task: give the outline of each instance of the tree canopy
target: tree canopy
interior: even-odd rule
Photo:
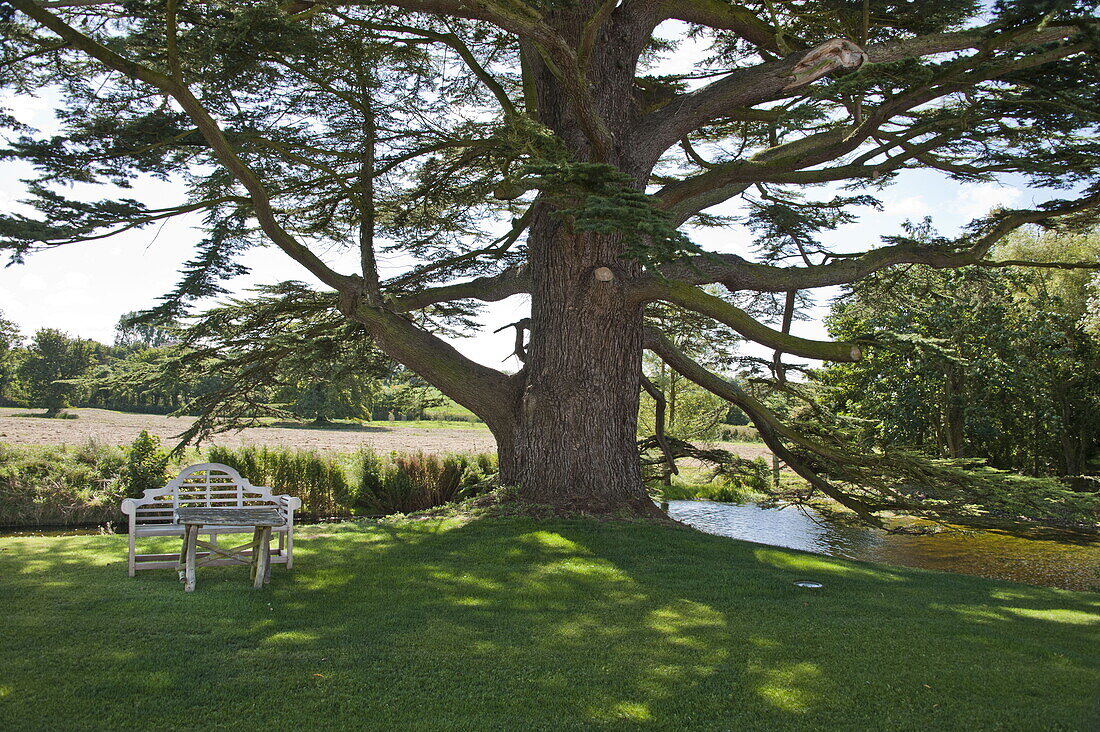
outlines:
[[[993,244],[1022,225],[1083,226],[1094,222],[1100,195],[1098,4],[1084,0],[999,0],[989,8],[977,2],[642,0],[382,0],[375,2],[8,0],[0,9],[0,83],[23,94],[49,90],[60,99],[62,132],[45,137],[4,116],[12,135],[4,155],[36,166],[26,191],[37,215],[0,214],[0,243],[16,261],[42,248],[83,242],[201,211],[206,236],[153,316],[176,318],[194,301],[222,292],[222,280],[241,271],[238,255],[251,247],[274,245],[332,291],[331,306],[380,348],[487,421],[500,448],[501,477],[531,499],[584,510],[649,512],[634,442],[643,349],[747,413],[773,451],[819,490],[865,515],[902,500],[894,489],[851,490],[840,460],[817,459],[830,448],[793,430],[757,400],[687,356],[643,314],[646,303],[667,303],[701,315],[776,351],[776,381],[782,381],[782,354],[843,362],[859,361],[870,342],[820,342],[791,335],[788,312],[803,291],[857,281],[900,263],[946,268],[994,263]],[[820,236],[875,205],[902,171],[932,169],[958,181],[985,181],[1010,174],[1052,194],[1033,208],[997,211],[973,222],[957,237],[896,235],[844,251],[829,250]],[[437,335],[468,324],[482,304],[521,293],[531,296],[531,318],[517,325],[525,368],[510,375],[465,358]],[[181,181],[189,190],[184,200],[156,206],[122,195],[92,201],[66,190],[65,183],[101,183],[126,188],[148,175]],[[729,224],[709,208],[738,199],[754,238],[738,253],[704,251],[691,237],[691,227]],[[333,248],[358,250],[358,271],[338,271],[323,254]],[[660,71],[660,60],[689,45],[702,51],[674,74]],[[776,328],[761,319],[761,299],[775,298]],[[399,258],[402,271],[383,277],[382,258]]]
[[[868,440],[880,448],[893,445],[921,449],[944,458],[986,457],[996,467],[1034,475],[1083,476],[1100,453],[1100,382],[1098,342],[1086,334],[1082,317],[1088,298],[1087,273],[1079,271],[972,267],[955,270],[884,271],[859,283],[834,305],[829,321],[830,333],[840,338],[876,332],[882,344],[859,363],[831,365],[817,377],[826,390],[821,399],[830,410],[858,419]],[[1071,252],[1082,258],[1100,253],[1100,237],[1022,233],[997,247],[998,254],[1056,260]]]

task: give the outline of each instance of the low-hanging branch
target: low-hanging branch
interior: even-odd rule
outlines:
[[[816,489],[868,520],[877,524],[882,523],[874,514],[878,508],[843,492],[818,473],[809,463],[788,447],[783,438],[813,446],[812,451],[821,453],[830,452],[827,448],[815,445],[785,425],[761,403],[743,390],[712,373],[689,358],[678,349],[663,335],[652,329],[647,329],[645,335],[645,347],[654,353],[674,370],[705,389],[739,407],[753,421],[762,439],[772,452]]]
[[[785,423],[758,400],[694,362],[659,333],[650,329],[646,333],[645,346],[673,369],[705,389],[736,405],[749,416],[768,448],[817,491],[852,510],[870,522],[882,525],[877,512],[896,511],[937,520],[956,518],[987,510],[1003,514],[1022,510],[1032,518],[1063,520],[1062,513],[1068,509],[1084,520],[1095,517],[1098,502],[1095,495],[1076,493],[1052,479],[1026,477],[991,468],[979,459],[940,459],[901,449],[879,453],[831,435],[811,438]]]
[[[728,326],[748,339],[774,349],[798,356],[828,361],[849,362],[861,360],[862,351],[859,345],[852,343],[817,341],[803,338],[772,329],[756,320],[743,310],[694,286],[677,282],[667,281],[653,284],[648,289],[653,297],[705,315]]]

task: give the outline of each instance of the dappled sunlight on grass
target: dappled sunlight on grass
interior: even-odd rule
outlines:
[[[786,550],[761,548],[754,551],[755,559],[778,569],[804,573],[808,575],[815,573],[824,573],[844,577],[856,577],[886,581],[906,581],[902,574],[890,570],[881,565],[874,568],[847,561],[821,555],[810,554]]]
[[[646,722],[653,721],[653,716],[649,708],[646,704],[635,702],[620,702],[605,708],[591,707],[586,710],[587,714],[593,721],[606,722],[623,721]]]
[[[749,669],[754,673],[763,677],[764,681],[757,686],[756,692],[770,704],[784,711],[802,714],[811,710],[814,704],[822,695],[821,689],[824,679],[822,670],[814,663],[803,662],[782,665],[776,668],[765,669],[757,668]]]
[[[1005,607],[1004,612],[1031,619],[1045,620],[1053,622],[1080,625],[1100,625],[1100,614],[1067,609],[1054,609],[1040,610],[1027,608]]]
[[[262,639],[261,645],[306,645],[315,643],[321,637],[319,633],[313,632],[308,632],[300,631],[286,631],[274,633]]]
[[[214,726],[225,723],[225,710],[248,708],[256,726],[332,726],[493,728],[523,726],[581,727],[606,723],[733,728],[998,726],[1007,720],[1026,726],[1035,708],[1055,708],[1064,728],[1082,727],[1086,695],[1100,680],[1094,661],[1100,643],[1091,631],[1098,597],[849,562],[642,524],[518,520],[366,522],[300,528],[294,571],[276,566],[268,589],[252,591],[245,567],[202,568],[196,593],[184,594],[170,569],[125,577],[125,537],[0,538],[0,600],[9,610],[0,645],[0,728],[31,715],[48,728],[93,715],[98,726],[132,726],[138,722],[149,727]],[[824,578],[825,592],[798,590],[791,580]]]

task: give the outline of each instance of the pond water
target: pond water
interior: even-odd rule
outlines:
[[[735,504],[700,501],[670,501],[669,516],[705,532],[754,542],[846,558],[954,572],[1074,590],[1100,591],[1100,536],[1067,530],[1027,527],[1016,529],[976,529],[954,526],[932,535],[894,534],[870,527],[854,526],[808,509],[804,510],[795,507],[765,508],[753,503]]]

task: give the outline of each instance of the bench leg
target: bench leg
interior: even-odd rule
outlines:
[[[268,581],[270,568],[270,527],[261,527],[256,530],[258,537],[254,551],[254,588],[259,589],[263,587],[265,581]]]
[[[196,545],[198,530],[198,526],[187,526],[186,533],[186,553],[185,584],[184,588],[186,592],[190,592],[194,591],[196,582]]]
[[[133,578],[136,573],[136,543],[135,528],[133,519],[131,516],[128,539],[128,575]]]
[[[185,581],[186,557],[190,527],[185,524],[181,548],[178,559],[176,569],[180,583]]]
[[[257,573],[259,536],[261,531],[259,527],[255,527],[253,534],[251,546],[250,569],[250,580],[254,581]]]
[[[265,527],[264,532],[263,545],[264,566],[265,564],[264,581],[265,584],[270,583],[272,562],[271,561],[270,543],[272,536],[272,527]]]

